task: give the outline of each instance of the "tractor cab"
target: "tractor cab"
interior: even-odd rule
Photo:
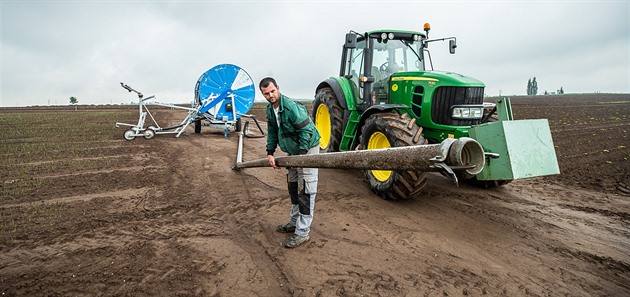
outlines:
[[[359,35],[355,33],[347,33],[346,42],[344,46],[343,61],[340,75],[350,80],[355,100],[355,105],[359,110],[364,110],[371,106],[389,103],[389,97],[390,81],[393,74],[401,72],[413,72],[424,71],[425,67],[423,53],[424,41],[427,37],[424,33],[408,31],[392,30],[378,30]]]

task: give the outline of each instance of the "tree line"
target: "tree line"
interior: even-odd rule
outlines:
[[[535,77],[532,78],[528,79],[527,90],[527,95],[533,96],[538,94],[538,85]],[[559,90],[557,90],[556,94],[564,94],[563,86],[562,88],[561,86]],[[548,95],[550,93],[549,92],[545,90],[544,93],[544,95]]]

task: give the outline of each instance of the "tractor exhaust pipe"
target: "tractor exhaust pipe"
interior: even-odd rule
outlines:
[[[484,151],[480,144],[472,138],[463,137],[458,139],[448,139],[439,144],[420,145],[371,150],[359,150],[343,152],[337,152],[313,155],[280,156],[275,158],[276,166],[283,167],[326,168],[372,170],[417,171],[440,171],[456,178],[454,172],[461,172],[466,176],[474,176],[483,170],[485,160]],[[237,170],[254,167],[269,167],[267,158],[242,162],[242,134],[239,138],[239,149],[237,155],[237,161],[233,169]]]

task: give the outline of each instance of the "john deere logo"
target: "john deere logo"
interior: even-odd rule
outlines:
[[[393,84],[391,88],[394,92],[398,90],[398,85],[397,84]]]
[[[428,85],[432,87],[435,85],[435,81],[428,81]]]

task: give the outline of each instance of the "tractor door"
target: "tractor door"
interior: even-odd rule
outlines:
[[[380,39],[375,39],[373,47],[372,74],[374,77],[374,82],[372,85],[372,105],[387,104],[389,103],[389,88],[391,75],[397,72],[407,70],[407,55],[405,55],[405,46],[398,40],[381,41]]]
[[[357,41],[356,48],[351,48],[345,49],[348,51],[345,56],[346,61],[344,61],[345,67],[341,70],[345,72],[341,75],[348,78],[350,82],[353,94],[353,99],[357,108],[362,109],[364,101],[363,97],[364,91],[364,84],[360,82],[360,77],[364,76],[364,64],[365,40]]]

